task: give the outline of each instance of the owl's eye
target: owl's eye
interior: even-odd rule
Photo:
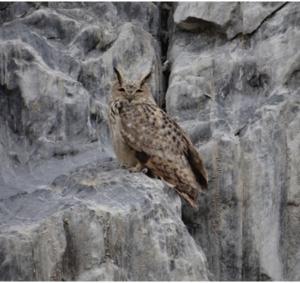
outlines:
[[[123,88],[119,88],[118,91],[124,92],[126,90]]]
[[[137,92],[143,92],[142,89],[137,89],[136,93]]]

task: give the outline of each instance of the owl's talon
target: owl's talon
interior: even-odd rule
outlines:
[[[141,168],[140,168],[137,166],[133,167],[132,167],[128,169],[130,173],[134,173],[141,172]]]
[[[134,173],[141,172],[146,174],[148,171],[148,169],[144,167],[140,164],[137,164],[137,165],[128,169],[130,173]]]
[[[118,101],[115,103],[115,107],[119,110],[122,106],[122,102]]]

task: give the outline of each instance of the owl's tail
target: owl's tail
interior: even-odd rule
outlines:
[[[179,195],[191,206],[194,208],[198,208],[197,202],[198,190],[198,189],[192,187],[192,186],[185,184],[181,184],[175,187],[174,188]]]
[[[194,146],[190,143],[188,149],[186,156],[188,160],[192,170],[198,182],[203,190],[207,190],[208,184],[208,180],[207,173],[203,164],[203,162],[198,152]]]

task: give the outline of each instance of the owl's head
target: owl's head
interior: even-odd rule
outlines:
[[[124,79],[122,72],[115,67],[114,66],[114,71],[116,75],[117,79],[114,83],[113,86],[112,93],[112,97],[113,99],[118,98],[122,100],[126,100],[129,102],[147,102],[151,102],[149,101],[154,102],[154,100],[147,85],[147,82],[151,75],[151,71],[145,75],[141,77],[142,78],[138,81],[132,81]]]

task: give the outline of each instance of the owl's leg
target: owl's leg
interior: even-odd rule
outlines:
[[[125,169],[125,170],[129,168],[128,166],[125,165],[127,164],[119,163],[119,168],[121,169]]]
[[[139,161],[136,165],[136,166],[129,168],[129,172],[133,173],[140,172],[147,173],[148,171],[148,169],[143,166]]]

